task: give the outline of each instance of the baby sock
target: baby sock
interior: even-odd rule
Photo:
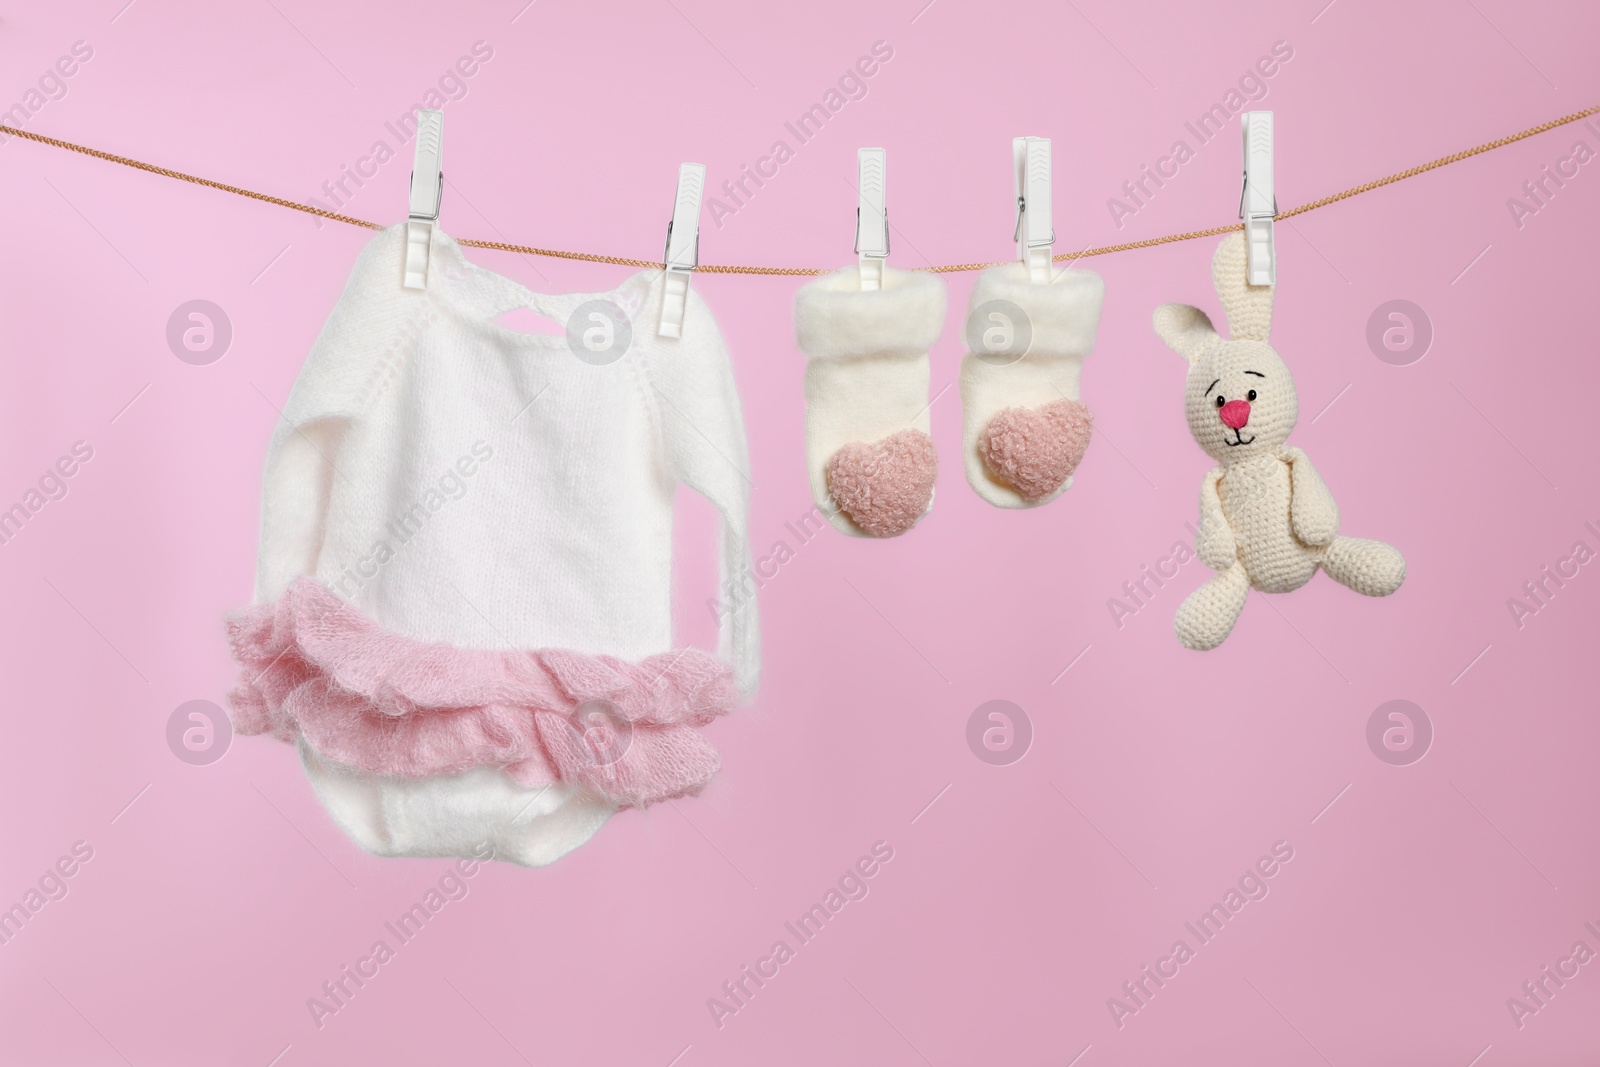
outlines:
[[[1019,262],[985,271],[973,290],[967,324],[968,352],[961,366],[964,465],[969,483],[982,498],[999,507],[1035,507],[1049,502],[1071,485],[1071,477],[1090,441],[1092,415],[1078,399],[1081,362],[1093,347],[1104,290],[1100,275],[1086,270],[1062,270],[1047,284],[1030,283],[1025,266]]]
[[[795,311],[798,345],[809,357],[805,378],[807,461],[813,500],[835,528],[854,536],[893,537],[908,531],[931,506],[937,460],[929,429],[929,350],[941,332],[945,310],[945,286],[935,275],[884,267],[881,290],[861,291],[859,268],[853,266],[810,282],[798,294]]]

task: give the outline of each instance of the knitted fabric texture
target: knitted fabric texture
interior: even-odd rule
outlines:
[[[614,806],[583,788],[558,782],[530,791],[498,768],[485,766],[453,774],[414,777],[377,775],[320,756],[302,737],[297,746],[302,766],[318,797],[338,826],[363,849],[381,856],[457,856],[466,851],[482,856],[487,844],[495,858],[532,866],[545,866],[590,839],[615,812]]]
[[[963,464],[969,485],[988,503],[1007,508],[1035,507],[1049,502],[1066,490],[1091,441],[1092,417],[1079,398],[1082,362],[1093,348],[1105,290],[1099,274],[1084,270],[1059,270],[1048,283],[1033,283],[1021,262],[984,271],[975,285],[969,305],[967,333],[969,351],[962,361],[959,380],[963,402]]]
[[[696,730],[731,701],[700,654],[674,651],[672,616],[673,498],[679,483],[702,493],[721,514],[721,577],[728,588],[749,571],[747,450],[731,365],[711,312],[691,290],[681,341],[654,336],[663,296],[663,271],[640,271],[609,292],[544,295],[469,262],[453,239],[435,229],[426,290],[403,288],[404,225],[384,230],[368,243],[297,378],[267,452],[255,601],[233,632],[249,684],[236,702],[239,729],[296,737],[319,797],[359,843],[387,855],[473,855],[486,837],[502,836],[507,859],[546,863],[587,838],[613,809],[695,790],[714,772],[717,760]],[[719,654],[739,696],[752,694],[760,670],[756,603],[748,594],[719,616]],[[598,318],[610,320],[615,346],[598,355],[569,336],[518,332],[496,324],[495,317],[520,308],[554,320],[580,339]],[[597,759],[577,744],[621,729],[633,745],[620,760]]]
[[[739,698],[728,666],[698,649],[658,654],[637,663],[571,652],[463,649],[444,643],[419,642],[388,632],[309,578],[300,578],[272,605],[253,605],[230,622],[229,637],[235,658],[243,665],[240,684],[229,696],[231,716],[240,734],[270,733],[288,742],[302,736],[321,756],[378,774],[417,776],[453,773],[481,766],[500,766],[523,787],[544,787],[556,781],[582,785],[620,809],[699,792],[719,768],[718,756],[696,728],[731,710]]]
[[[795,301],[797,344],[809,357],[805,378],[807,462],[813,496],[818,508],[835,528],[852,536],[893,537],[908,531],[931,507],[937,473],[936,453],[929,432],[929,351],[942,329],[946,300],[943,282],[934,275],[885,267],[881,289],[862,291],[858,265],[819,278],[802,288]]]
[[[1298,397],[1288,367],[1267,343],[1272,319],[1274,287],[1248,285],[1243,233],[1231,233],[1220,242],[1213,259],[1213,280],[1233,334],[1223,340],[1203,311],[1188,305],[1165,304],[1154,312],[1155,332],[1188,362],[1185,404],[1190,431],[1201,448],[1219,464],[1202,481],[1195,552],[1208,567],[1220,572],[1182,602],[1175,617],[1175,633],[1184,646],[1201,651],[1219,646],[1232,630],[1251,588],[1268,593],[1289,592],[1307,583],[1319,567],[1337,581],[1367,596],[1385,596],[1400,588],[1406,573],[1401,554],[1387,543],[1339,536],[1339,514],[1331,494],[1303,450],[1285,444],[1298,416]]]

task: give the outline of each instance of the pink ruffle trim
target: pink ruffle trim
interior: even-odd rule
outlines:
[[[454,773],[485,765],[501,766],[522,785],[536,788],[557,781],[581,785],[623,808],[699,792],[721,766],[718,754],[697,730],[733,708],[739,696],[729,667],[713,655],[693,648],[648,657],[639,662],[561,650],[478,650],[424,642],[388,632],[311,578],[299,578],[273,604],[253,605],[229,620],[227,636],[242,669],[240,684],[227,697],[235,730],[242,734],[268,733],[289,742],[302,735],[320,755],[375,773],[416,776]]]

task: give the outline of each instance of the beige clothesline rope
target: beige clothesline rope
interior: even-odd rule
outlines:
[[[193,175],[0,124],[0,133],[84,154],[102,160],[280,206],[335,221],[375,230],[383,229],[384,225]],[[1279,213],[1274,218],[1283,220],[1482,154],[1600,113],[1600,106],[1594,106],[1363,184]],[[508,252],[639,268],[660,267],[659,261],[555,250],[493,241],[458,239],[460,245]],[[1078,252],[1056,254],[1053,259],[1060,262],[1224,234],[1243,227],[1235,224],[1106,246],[1086,248]],[[784,276],[815,276],[831,272],[825,269],[701,264],[696,270],[706,273]],[[1010,260],[934,266],[914,269],[943,273],[983,270],[1010,262]]]

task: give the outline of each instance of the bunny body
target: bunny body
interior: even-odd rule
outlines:
[[[1254,587],[1270,592],[1286,592],[1299,588],[1312,578],[1321,556],[1318,546],[1308,544],[1295,537],[1292,526],[1292,468],[1284,456],[1272,455],[1249,460],[1230,468],[1222,466],[1216,487],[1220,508],[1234,541],[1238,561],[1244,565]]]
[[[1202,311],[1186,305],[1164,304],[1153,316],[1157,334],[1191,363],[1186,384],[1186,413],[1195,441],[1219,463],[1202,481],[1196,551],[1203,563],[1219,572],[1181,604],[1174,622],[1177,636],[1186,647],[1203,650],[1219,646],[1231,631],[1251,588],[1270,593],[1289,592],[1307,583],[1320,567],[1337,581],[1365,595],[1382,596],[1398,590],[1406,571],[1401,553],[1385,543],[1338,535],[1339,517],[1335,501],[1303,450],[1285,444],[1298,416],[1298,399],[1288,367],[1268,344],[1274,290],[1246,284],[1244,237],[1238,232],[1224,238],[1214,257],[1212,274],[1227,313],[1232,336],[1223,340]]]

